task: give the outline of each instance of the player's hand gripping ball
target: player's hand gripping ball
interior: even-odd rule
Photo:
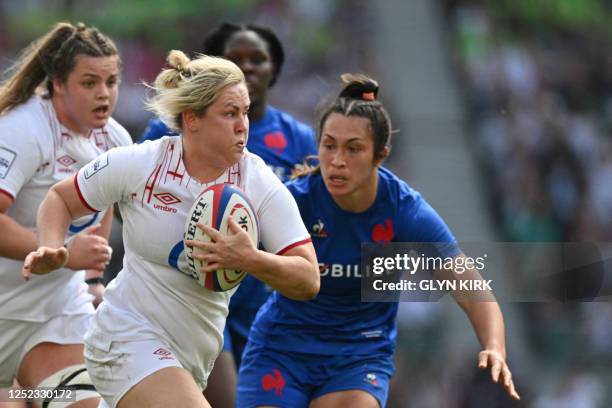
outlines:
[[[208,188],[199,196],[189,212],[185,227],[184,240],[190,240],[211,241],[210,237],[203,232],[196,224],[199,222],[216,229],[227,236],[229,229],[228,220],[232,217],[240,227],[247,232],[252,242],[257,246],[259,240],[258,225],[255,213],[252,206],[243,191],[236,186],[229,184],[217,184]],[[203,250],[185,245],[185,249],[188,265],[193,277],[204,287],[213,291],[226,291],[235,287],[245,278],[246,272],[241,270],[225,269],[219,269],[211,273],[206,273],[201,271],[202,266],[206,266],[205,262],[195,259],[193,255]]]

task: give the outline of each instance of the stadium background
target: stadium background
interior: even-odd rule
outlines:
[[[145,89],[141,81],[151,81],[162,66],[168,49],[197,50],[204,36],[221,21],[252,22],[272,27],[284,43],[287,59],[279,83],[272,89],[271,102],[311,124],[316,101],[337,89],[339,73],[359,70],[380,79],[380,96],[390,109],[397,133],[388,166],[419,190],[443,216],[461,242],[512,241],[539,242],[612,240],[612,2],[608,0],[565,0],[530,2],[459,0],[350,0],[184,0],[180,1],[62,0],[0,0],[0,69],[8,67],[22,47],[60,20],[96,25],[116,41],[123,60],[123,77],[116,117],[137,139],[151,115],[142,109]],[[513,403],[476,368],[477,343],[466,318],[453,303],[403,303],[400,308],[397,368],[388,407],[611,407],[612,399],[612,304],[608,301],[593,302],[501,303],[507,326],[508,357],[522,401]],[[510,268],[498,274],[499,281],[510,285],[516,271]],[[610,285],[610,271],[603,284]]]

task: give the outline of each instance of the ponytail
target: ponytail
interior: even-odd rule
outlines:
[[[76,57],[81,54],[97,57],[118,55],[114,42],[94,28],[87,28],[82,22],[75,25],[61,22],[54,25],[52,29],[43,36],[29,45],[22,53],[20,57],[12,67],[7,70],[8,79],[0,85],[0,114],[5,112],[25,102],[35,93],[36,89],[44,83],[49,98],[53,93],[52,81],[56,79],[64,82],[70,73],[74,69]]]

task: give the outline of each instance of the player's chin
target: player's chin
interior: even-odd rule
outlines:
[[[232,150],[232,155],[231,153],[232,158],[234,161],[234,163],[238,162],[242,157],[244,153],[245,144],[241,144],[239,145],[235,145],[233,149]]]
[[[229,155],[225,155],[225,167],[229,168],[235,165],[239,162],[242,157],[244,153],[243,151],[237,152],[232,151]]]
[[[90,121],[89,122],[88,127],[91,129],[96,129],[103,128],[108,122],[110,117],[101,118],[97,117],[99,118],[94,118]]]
[[[327,189],[331,195],[340,196],[348,194],[351,190],[350,185],[347,181],[342,182],[338,182],[326,179],[324,181]]]

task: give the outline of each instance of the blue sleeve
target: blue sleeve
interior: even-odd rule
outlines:
[[[154,118],[149,121],[147,126],[144,132],[140,138],[137,143],[141,143],[147,140],[156,140],[166,135],[175,135],[175,133],[169,130],[169,129],[159,118]]]
[[[400,215],[402,222],[400,231],[402,241],[406,242],[439,243],[446,243],[449,245],[442,245],[434,244],[435,250],[439,255],[453,257],[459,255],[461,251],[457,243],[455,238],[447,225],[440,216],[424,199],[420,198],[417,208],[412,211],[403,211]]]

